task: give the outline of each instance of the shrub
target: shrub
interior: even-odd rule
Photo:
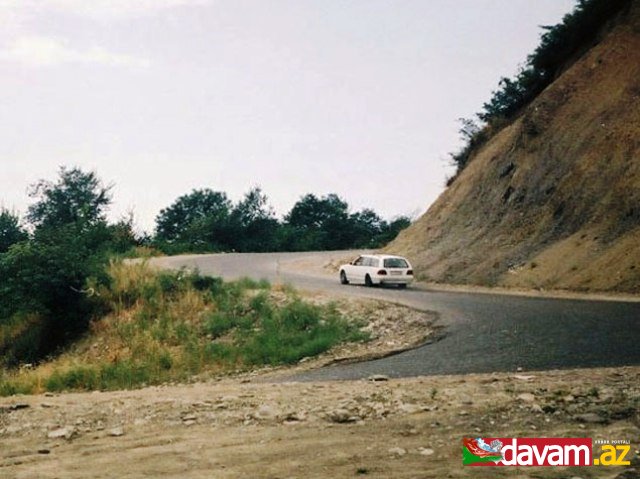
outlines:
[[[21,319],[39,317],[38,335],[33,331],[24,331],[30,337],[16,338],[20,344],[30,343],[29,349],[22,348],[23,354],[16,350],[9,356],[17,361],[31,361],[48,354],[85,331],[92,316],[102,311],[102,302],[87,289],[87,282],[92,276],[94,284],[102,284],[106,279],[103,268],[104,261],[101,256],[92,254],[84,240],[74,227],[70,226],[56,231],[38,235],[32,240],[19,243],[0,256],[0,277],[4,278],[0,285],[0,325],[14,324]]]
[[[266,364],[291,364],[304,357],[318,354],[344,341],[358,341],[366,338],[353,323],[340,315],[334,307],[306,304],[290,289],[272,292],[267,282],[246,279],[225,283],[218,279],[205,278],[196,273],[152,271],[145,263],[128,264],[113,261],[107,268],[111,280],[96,286],[98,294],[113,310],[108,316],[91,324],[92,335],[54,361],[38,375],[38,371],[26,373],[16,370],[0,379],[0,395],[21,392],[103,389],[107,390],[128,388],[177,380],[208,371],[224,371]],[[4,322],[0,328],[0,340],[10,344],[13,337],[28,338],[25,328],[39,335],[37,326],[42,319],[39,315],[16,317],[14,322]]]
[[[360,332],[356,326],[343,319],[334,308],[311,305],[297,299],[279,309],[262,306],[258,329],[242,340],[240,348],[248,364],[256,365],[267,364],[273,365],[282,364],[292,364],[303,358],[317,355],[340,343],[347,341],[360,341],[366,339],[366,335]]]

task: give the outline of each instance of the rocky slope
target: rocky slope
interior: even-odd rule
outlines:
[[[467,167],[425,214],[388,246],[387,250],[407,255],[414,261],[419,277],[427,281],[533,288],[640,293],[640,1],[636,0],[627,11],[604,29],[598,42],[575,61],[516,118],[477,151]]]

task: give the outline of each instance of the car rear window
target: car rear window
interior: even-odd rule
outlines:
[[[401,258],[388,258],[384,259],[384,267],[387,268],[408,268],[408,264],[407,261]]]

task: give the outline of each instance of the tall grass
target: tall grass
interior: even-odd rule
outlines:
[[[111,312],[105,317],[92,323],[89,334],[62,355],[34,370],[6,372],[0,375],[0,395],[69,390],[104,390],[125,389],[173,381],[183,381],[195,375],[225,373],[265,365],[292,364],[305,357],[319,354],[344,341],[361,341],[368,338],[356,324],[341,315],[334,306],[320,306],[306,303],[290,288],[273,291],[268,282],[245,279],[229,282],[184,271],[174,272],[155,271],[144,263],[128,264],[113,261],[108,268],[109,282],[106,286],[95,285],[95,291]]]

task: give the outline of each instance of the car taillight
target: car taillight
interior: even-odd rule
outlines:
[[[408,275],[413,275],[413,270],[409,270],[405,273]]]
[[[378,275],[387,275],[387,271],[383,269],[382,269],[377,272]]]

